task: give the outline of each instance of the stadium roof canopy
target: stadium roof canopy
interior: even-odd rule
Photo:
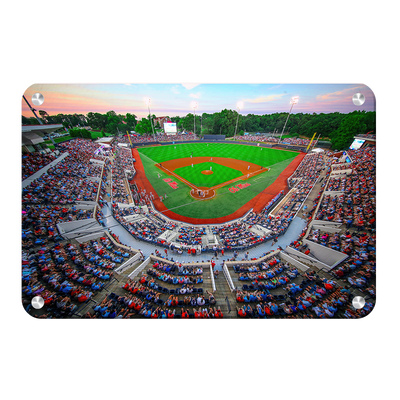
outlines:
[[[31,145],[43,142],[43,135],[51,133],[60,128],[64,128],[62,124],[51,124],[47,125],[22,125],[22,145]]]

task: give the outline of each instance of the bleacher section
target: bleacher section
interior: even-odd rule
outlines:
[[[280,192],[259,214],[251,211],[241,219],[224,224],[194,226],[170,220],[153,209],[150,199],[141,197],[128,185],[128,175],[134,170],[131,152],[112,143],[109,157],[95,155],[98,145],[82,139],[75,139],[60,146],[61,157],[43,166],[40,156],[34,177],[22,190],[22,289],[24,306],[33,316],[53,318],[199,318],[245,317],[249,318],[352,318],[364,315],[373,308],[375,295],[375,152],[371,148],[348,152],[352,164],[336,162],[332,167],[333,157],[319,154],[308,154],[288,181],[289,193]],[[265,244],[283,235],[302,209],[307,224],[296,241],[285,249],[272,250]],[[103,207],[109,207],[117,224],[138,243],[148,243],[146,254],[123,244],[104,222]],[[350,305],[353,295],[368,295],[367,311],[357,311]],[[37,294],[45,300],[45,308],[36,311],[29,303]],[[313,187],[328,168],[328,175],[318,189]],[[182,254],[194,261],[189,263],[180,261]],[[308,201],[313,206],[306,212],[303,206]],[[222,279],[217,279],[220,270],[223,274]],[[239,251],[246,257],[240,260]],[[229,304],[236,304],[236,312]]]

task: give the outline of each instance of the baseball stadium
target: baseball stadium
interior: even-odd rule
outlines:
[[[241,131],[247,122],[236,112],[224,136],[219,126],[213,134],[203,134],[207,114],[196,124],[196,115],[189,114],[193,129],[184,129],[184,122],[167,117],[154,117],[144,118],[131,128],[108,133],[98,127],[94,112],[74,123],[70,121],[79,115],[63,116],[61,120],[42,110],[38,116],[31,103],[38,98],[31,87],[23,96],[22,155],[22,304],[27,313],[36,318],[181,319],[361,318],[369,313],[375,306],[376,202],[376,134],[369,124],[363,125],[363,131],[350,132],[345,145],[339,145],[318,139],[322,132],[308,132],[310,136],[286,134],[291,122],[304,117],[283,113],[279,133],[267,127],[265,133]],[[119,117],[126,128],[132,121],[127,114]],[[148,123],[150,132],[139,133],[140,127]],[[345,125],[350,113],[337,123]],[[108,118],[116,118],[117,114],[107,114]],[[48,93],[40,86],[45,99]]]

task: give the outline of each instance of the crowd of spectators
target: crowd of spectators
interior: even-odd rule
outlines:
[[[135,206],[127,208],[122,208],[118,207],[118,205],[114,203],[112,207],[113,214],[115,219],[123,225],[128,232],[138,239],[150,242],[157,243],[157,239],[167,228],[160,222],[158,222],[146,216],[150,213],[145,213],[140,206]],[[134,214],[141,214],[141,218],[138,220],[130,222],[127,222],[124,217]]]
[[[134,167],[132,154],[130,149],[113,146],[114,152],[114,161],[111,168],[112,178],[111,186],[113,202],[118,202],[124,204],[128,204],[132,202],[133,198],[131,197],[130,188],[128,181],[131,177],[132,178],[135,170]]]
[[[220,226],[216,226],[212,227],[212,233],[218,236],[224,249],[228,250],[239,247],[240,248],[246,248],[260,242],[264,239],[262,237],[247,229],[247,225],[242,222],[236,222],[234,223],[227,224]]]
[[[332,175],[327,185],[327,190],[339,192],[334,194],[325,194],[323,198],[317,214],[316,219],[332,221],[346,224],[347,228],[354,226],[359,230],[364,230],[373,231],[375,227],[376,193],[376,155],[375,148],[364,148],[366,149],[353,150],[347,151],[352,159],[352,174],[337,177]]]
[[[93,142],[89,140],[77,138],[72,140],[59,143],[57,146],[61,152],[67,152],[74,158],[88,165],[89,159],[96,159],[102,161],[108,160],[108,157],[102,154],[97,152],[101,144]]]
[[[101,175],[102,165],[97,163],[92,163],[88,160],[91,158],[86,152],[82,152],[85,156],[86,161],[83,161],[78,158],[80,153],[78,151],[74,151],[54,166],[50,168],[43,174],[29,185],[22,190],[22,203],[41,204],[63,204],[71,204],[77,201],[95,201],[97,196],[98,182],[94,178],[100,178]]]
[[[122,289],[130,293],[124,296],[118,296],[112,293],[99,305],[93,306],[94,314],[87,317],[110,318],[110,312],[112,318],[116,317],[121,318],[137,317],[152,318],[224,318],[221,310],[216,304],[215,296],[208,290],[206,296],[201,287],[203,282],[202,278],[203,268],[198,266],[183,266],[178,263],[170,263],[155,261],[140,277],[129,279],[122,285]]]
[[[120,143],[130,144],[130,142],[135,143],[142,143],[165,142],[169,142],[188,141],[201,140],[198,136],[193,133],[185,133],[187,134],[178,133],[174,135],[167,135],[163,133],[156,133],[155,135],[151,135],[145,134],[141,135],[135,134],[130,134],[130,140],[127,135],[121,136],[117,138],[117,142]]]
[[[295,138],[286,138],[280,139],[280,135],[276,136],[264,135],[243,135],[237,136],[235,140],[242,141],[258,142],[267,143],[280,143],[293,145],[300,146],[307,146],[311,143],[309,139]],[[312,146],[316,143],[313,141],[311,145]]]
[[[179,235],[176,240],[181,243],[185,245],[201,245],[202,243],[202,236],[205,235],[205,227],[195,228],[197,227],[191,227],[181,226],[178,231]]]
[[[62,240],[62,238],[58,233],[56,225],[60,223],[83,219],[92,218],[94,213],[91,210],[77,209],[75,205],[70,206],[48,205],[37,204],[33,205],[25,204],[22,209],[22,249],[30,249],[37,246]]]
[[[145,211],[140,203],[133,207],[119,208],[117,203],[128,203],[125,181],[126,171],[134,169],[130,150],[113,146],[113,163],[102,155],[95,155],[98,145],[82,139],[76,139],[63,144],[61,150],[68,151],[69,155],[33,182],[22,191],[22,205],[23,293],[25,304],[35,295],[41,294],[51,316],[70,316],[78,310],[81,303],[87,302],[113,278],[113,269],[132,254],[114,248],[108,237],[78,245],[64,243],[56,228],[57,223],[94,217],[92,210],[80,210],[75,203],[80,200],[95,201],[100,184],[100,204],[106,191],[107,171],[112,167],[113,216],[135,237],[182,253],[182,248],[173,248],[170,242],[158,238],[167,230],[174,230],[177,226],[149,208]],[[324,194],[316,219],[346,223],[346,230],[342,233],[328,233],[314,229],[308,237],[312,241],[345,253],[350,257],[331,271],[333,277],[347,281],[348,286],[375,296],[375,171],[376,154],[373,148],[348,151],[352,161],[352,174],[344,176],[331,177],[326,187],[327,191],[339,191],[339,195]],[[350,318],[359,315],[348,306],[349,294],[334,281],[301,274],[302,282],[294,282],[298,277],[299,271],[275,259],[257,266],[243,268],[238,273],[238,280],[250,282],[251,291],[243,286],[238,298],[245,303],[256,302],[254,309],[247,303],[237,311],[239,316],[295,315],[310,316],[329,318],[347,306],[345,317]],[[138,295],[107,297],[86,317],[121,318],[136,315],[155,318],[170,318],[178,316],[170,306],[183,307],[180,317],[185,318],[187,314],[197,318],[218,317],[220,311],[202,303],[204,296],[193,289],[203,282],[202,267],[190,268],[175,264],[155,263],[136,285],[141,285],[144,291]],[[331,166],[331,161],[318,154],[306,156],[288,182],[294,191],[275,215],[268,214],[275,201],[267,205],[261,213],[250,213],[243,221],[210,228],[220,241],[219,250],[244,249],[284,233],[317,180],[321,171]],[[194,228],[180,226],[177,239],[184,246],[198,246],[206,232],[204,228]],[[269,292],[279,288],[287,292],[283,297],[292,301],[273,306],[276,297]],[[161,300],[160,284],[179,286],[169,298]],[[257,224],[272,231],[269,235],[259,236],[248,228]],[[35,164],[33,155],[27,162],[27,172],[42,168],[43,159]],[[139,199],[148,204],[151,194],[138,192]],[[132,305],[131,296],[136,296],[141,308],[128,307],[126,302]],[[129,223],[123,218],[134,213],[142,216]],[[105,162],[105,174],[101,175],[103,164],[90,162],[94,157]],[[307,247],[296,241],[293,245],[299,250],[307,252]],[[323,186],[310,213],[314,211],[324,190]],[[103,218],[99,208],[96,217]],[[178,295],[185,295],[185,299],[179,300]]]
[[[336,232],[326,232],[323,228],[311,229],[306,238],[313,242],[348,255],[346,259],[330,270],[330,274],[335,278],[343,281],[346,286],[347,290],[351,288],[363,292],[371,298],[375,298],[376,248],[375,214],[376,204],[375,188],[376,184],[375,170],[376,166],[375,148],[366,148],[347,151],[352,160],[352,171],[350,175],[331,175],[326,187],[328,194],[323,195],[321,203],[316,213],[316,219],[322,221],[327,220],[342,223],[342,228]],[[373,301],[361,310],[355,310],[352,306],[348,306],[344,314],[345,318],[355,318],[365,315],[373,308]],[[301,241],[308,230],[306,226],[298,239],[289,245],[304,253],[312,255],[309,246]],[[341,163],[336,169],[349,169],[349,163]],[[321,197],[321,191],[315,201]]]
[[[37,153],[26,153],[22,154],[22,180],[25,180],[36,172],[50,163],[56,159],[55,155],[49,154],[44,154],[36,152]]]
[[[318,154],[308,154],[302,161],[294,173],[288,181],[289,186],[295,186],[295,189],[290,196],[286,199],[284,204],[275,215],[270,215],[270,209],[272,204],[267,204],[260,213],[256,213],[252,212],[247,216],[243,222],[250,225],[260,225],[272,231],[266,238],[271,239],[283,234],[288,228],[290,223],[293,219],[316,182],[325,163],[322,157]]]
[[[350,303],[350,294],[349,290],[339,285],[332,279],[321,278],[315,271],[306,272],[302,273],[288,263],[282,263],[277,257],[272,257],[261,263],[253,265],[239,265],[233,268],[238,275],[238,281],[250,281],[236,291],[237,308],[237,315],[241,318],[267,318],[273,316],[312,318],[332,318],[339,312],[343,315]],[[285,294],[278,294],[277,289],[283,290]]]
[[[99,242],[89,242],[80,246],[58,241],[54,243],[43,244],[32,249],[22,251],[22,286],[23,302],[28,312],[31,308],[30,300],[35,296],[39,295],[44,299],[46,318],[59,317],[70,317],[79,310],[81,304],[86,303],[98,292],[100,292],[111,279],[113,275],[112,271],[117,265],[115,256]],[[122,262],[122,258],[118,261]]]

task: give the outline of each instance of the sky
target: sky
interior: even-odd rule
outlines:
[[[375,98],[371,88],[362,84],[202,84],[178,83],[176,84],[34,84],[27,89],[24,94],[26,98],[36,110],[45,110],[49,115],[78,113],[85,115],[89,112],[105,113],[112,110],[119,114],[133,113],[140,118],[148,115],[148,106],[146,102],[150,98],[150,111],[158,117],[163,116],[184,116],[194,111],[194,103],[198,103],[195,110],[196,114],[219,112],[224,109],[236,109],[239,102],[243,104],[240,110],[241,114],[269,114],[277,112],[288,112],[291,107],[290,101],[293,96],[298,96],[298,103],[293,106],[292,113],[327,113],[336,112],[347,113],[356,110],[375,111]],[[355,93],[362,93],[365,97],[365,103],[361,106],[353,105],[352,98]],[[40,106],[34,106],[31,100],[34,93],[41,93],[44,97],[44,103]],[[33,117],[32,113],[22,98],[22,114],[27,117]]]

